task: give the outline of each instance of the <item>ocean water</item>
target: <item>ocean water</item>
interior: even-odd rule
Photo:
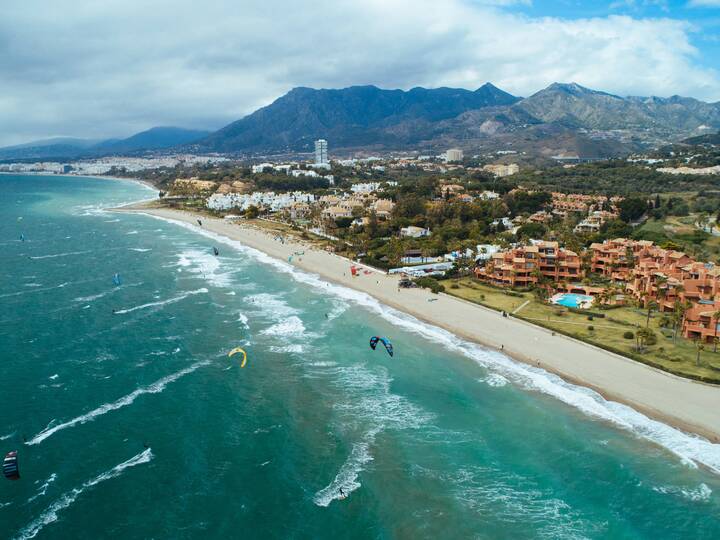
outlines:
[[[224,241],[196,227],[182,226],[150,217],[105,212],[104,208],[147,197],[151,193],[139,184],[94,179],[0,175],[0,452],[19,449],[21,480],[0,482],[0,538],[490,538],[694,538],[720,538],[720,446],[678,431],[535,368],[524,366],[383,306],[363,294],[332,285],[236,243]],[[367,347],[370,335],[387,335],[395,345],[395,357]],[[246,369],[226,352],[239,345],[249,353]]]

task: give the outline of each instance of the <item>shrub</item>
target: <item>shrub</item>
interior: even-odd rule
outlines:
[[[458,289],[461,287],[456,283],[452,283],[450,286],[451,289]]]
[[[588,321],[593,321],[594,318],[593,315],[588,315],[587,318]]]
[[[649,333],[645,341],[645,345],[651,346],[657,344],[657,336],[653,333]]]
[[[425,288],[429,288],[432,292],[436,294],[445,291],[445,287],[441,284],[435,279],[431,277],[423,277],[415,280],[415,283],[420,287]]]
[[[628,339],[630,340],[635,338],[634,333],[631,331],[627,331],[623,333],[623,337],[624,339]]]
[[[588,329],[589,332],[593,332],[594,330],[594,326],[590,325],[589,325],[587,329]]]

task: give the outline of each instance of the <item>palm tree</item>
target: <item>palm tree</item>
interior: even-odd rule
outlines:
[[[713,312],[711,319],[712,318],[714,325],[713,351],[715,353],[717,352],[718,330],[718,322],[720,319],[720,310]]]
[[[649,322],[652,310],[658,308],[658,303],[652,300],[651,300],[647,303],[646,307],[647,307],[646,328],[650,327],[649,326]]]
[[[700,364],[700,355],[701,351],[705,348],[704,344],[700,338],[695,339],[696,353],[696,364],[699,368]]]
[[[662,287],[667,284],[668,278],[665,276],[657,276],[655,281],[657,289],[657,293],[656,295],[659,308],[662,309],[663,300],[667,297],[667,288]]]
[[[677,334],[678,329],[681,327],[685,317],[686,312],[693,306],[689,301],[681,302],[676,300],[672,317],[673,321],[673,342],[677,341],[676,340]]]

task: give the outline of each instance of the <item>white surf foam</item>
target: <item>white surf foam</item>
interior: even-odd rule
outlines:
[[[651,419],[628,406],[604,399],[600,394],[584,387],[572,384],[549,372],[515,361],[507,356],[462,339],[444,330],[383,304],[368,294],[324,281],[320,276],[308,273],[242,243],[204,229],[199,229],[183,222],[147,214],[153,218],[173,224],[232,247],[241,252],[252,256],[260,262],[273,267],[299,282],[309,285],[316,290],[321,290],[364,307],[381,316],[393,324],[474,360],[482,366],[489,366],[516,384],[550,395],[590,416],[609,422],[636,435],[651,441],[669,450],[686,463],[701,463],[716,473],[720,475],[720,444],[714,444],[704,438],[683,432],[670,426]]]
[[[300,344],[290,344],[292,345],[278,346],[270,346],[269,351],[274,353],[289,354],[300,354],[304,352],[304,347]]]
[[[195,249],[188,249],[179,254],[177,265],[196,275],[201,276],[205,279],[212,285],[218,287],[230,287],[232,284],[232,277],[234,273],[230,271],[226,272],[221,271],[222,266],[220,258],[209,252]]]
[[[132,251],[138,252],[142,253],[152,251],[152,248],[128,248]]]
[[[209,364],[209,360],[204,360],[195,363],[190,366],[165,377],[147,386],[141,387],[115,401],[108,403],[102,405],[89,412],[57,425],[48,427],[37,434],[29,441],[25,444],[32,445],[38,444],[59,431],[92,421],[97,417],[129,405],[133,403],[139,396],[146,394],[153,394],[162,392],[168,384],[173,382],[188,374],[193,372],[199,368]]]
[[[55,375],[52,375],[48,377],[50,380],[54,380],[58,378],[60,376],[57,374],[53,374]]]
[[[313,500],[316,505],[323,507],[327,507],[334,500],[341,500],[347,498],[349,494],[362,486],[358,480],[359,475],[363,470],[365,465],[373,460],[372,456],[369,449],[375,438],[379,430],[373,430],[368,432],[363,440],[355,443],[347,459],[343,464],[333,480],[330,484],[316,493]],[[343,493],[341,496],[341,489]]]
[[[384,368],[369,369],[361,365],[351,365],[325,370],[336,375],[336,382],[343,390],[342,395],[347,396],[347,401],[336,403],[334,407],[341,415],[339,422],[343,429],[355,429],[358,424],[370,424],[360,440],[354,443],[351,452],[330,484],[316,493],[313,501],[319,506],[328,506],[334,499],[343,499],[361,486],[359,478],[367,463],[373,460],[371,449],[377,435],[387,429],[415,429],[431,421],[435,416],[424,411],[400,395],[392,393],[390,387],[392,380]]]
[[[14,436],[16,432],[14,430],[14,432],[4,435],[0,436],[0,441],[6,440],[9,439]]]
[[[52,473],[50,477],[38,488],[38,493],[27,500],[28,504],[29,503],[38,498],[45,495],[49,486],[56,480],[57,476],[55,473]]]
[[[494,373],[489,373],[486,377],[478,380],[492,387],[502,387],[508,385],[508,380],[501,375]]]
[[[713,491],[704,483],[700,483],[696,488],[683,488],[675,486],[663,486],[651,487],[655,491],[664,494],[680,495],[684,498],[694,502],[702,502],[709,501]]]
[[[306,330],[302,320],[298,317],[293,315],[284,320],[269,327],[261,332],[264,335],[276,336],[288,338],[297,337],[302,337]]]
[[[148,303],[130,308],[115,311],[116,314],[124,314],[152,307],[166,305],[175,303],[185,299],[193,295],[207,293],[209,289],[201,288],[196,290],[187,292],[176,297],[161,301]]]
[[[33,293],[42,292],[50,290],[59,288],[63,288],[70,284],[70,282],[64,282],[59,285],[41,288],[33,288],[29,290],[10,293],[7,293],[0,295],[0,298],[19,296]],[[78,283],[84,283],[82,282],[75,282]]]
[[[116,477],[122,474],[124,470],[151,461],[153,458],[152,450],[149,448],[141,453],[103,473],[83,483],[79,488],[75,488],[64,494],[52,504],[38,517],[20,531],[15,538],[18,540],[27,540],[33,538],[46,526],[58,520],[58,513],[73,504],[84,491],[105,481]]]
[[[299,314],[298,310],[290,306],[278,295],[266,293],[260,293],[247,296],[244,299],[246,303],[258,306],[265,313],[272,316],[277,320],[282,320],[284,318]]]
[[[91,253],[91,251],[88,250],[84,251],[78,251],[53,254],[38,256],[30,256],[29,258],[33,260],[39,260],[44,259],[64,257],[68,256],[84,254]]]

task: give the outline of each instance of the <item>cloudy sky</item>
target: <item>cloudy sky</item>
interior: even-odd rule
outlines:
[[[488,81],[516,95],[529,95],[555,81],[572,82],[622,95],[687,95],[710,101],[720,101],[720,0],[332,0],[3,0],[0,10],[0,146],[55,136],[71,136],[95,138],[125,136],[153,126],[164,125],[214,129],[249,113],[296,86],[334,88],[357,84],[373,84],[387,88],[455,86],[473,89]]]

